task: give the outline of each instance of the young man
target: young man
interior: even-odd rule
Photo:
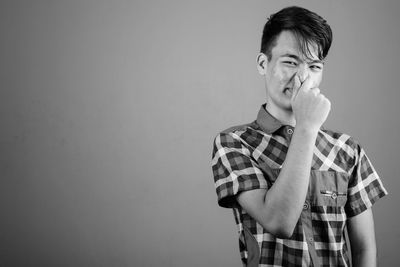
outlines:
[[[308,10],[298,7],[288,7],[270,17],[264,28],[260,53],[257,58],[257,69],[264,78],[267,92],[266,104],[262,106],[255,121],[249,124],[233,127],[222,132],[215,139],[212,160],[212,166],[219,206],[233,209],[239,232],[239,243],[243,266],[350,266],[349,248],[345,236],[346,225],[351,246],[353,266],[376,266],[376,246],[371,206],[387,193],[363,149],[351,136],[321,128],[330,111],[330,102],[321,92],[319,85],[322,79],[324,64],[332,39],[331,28],[322,17]]]

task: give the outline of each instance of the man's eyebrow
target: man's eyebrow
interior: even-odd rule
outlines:
[[[298,57],[298,56],[294,54],[287,53],[280,56],[281,57],[287,57],[292,58],[296,60],[301,61],[300,57]]]
[[[325,64],[325,62],[326,61],[322,60],[316,59],[318,60],[313,60],[307,63],[310,64],[316,64],[314,63],[321,64]]]
[[[300,57],[294,54],[288,53],[282,55],[279,57],[287,57],[292,58],[298,61],[303,61]],[[316,59],[308,62],[306,63],[310,64],[314,64],[316,63],[323,64],[326,62],[323,60]]]

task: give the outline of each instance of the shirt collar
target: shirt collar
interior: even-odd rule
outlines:
[[[265,133],[271,134],[280,128],[283,124],[269,113],[266,109],[266,104],[263,104],[260,109],[257,116],[257,123]]]

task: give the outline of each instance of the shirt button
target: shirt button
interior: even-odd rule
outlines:
[[[291,135],[293,134],[293,129],[289,128],[288,127],[287,132],[290,136]]]
[[[309,242],[313,242],[314,241],[313,237],[309,237],[308,240]]]
[[[307,202],[305,202],[303,206],[303,210],[308,210],[309,208],[309,203]]]

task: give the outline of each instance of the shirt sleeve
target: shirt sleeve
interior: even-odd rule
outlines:
[[[237,204],[236,197],[239,192],[256,189],[267,188],[267,182],[261,170],[251,156],[250,150],[244,146],[240,140],[240,137],[233,133],[221,133],[215,138],[212,156],[212,168],[217,196],[218,198],[218,203],[221,207],[230,208]]]
[[[348,191],[348,199],[345,208],[346,213],[348,217],[352,217],[361,213],[372,206],[375,202],[386,195],[388,194],[382,183],[377,173],[372,165],[363,148],[357,145],[357,151],[355,159],[355,162],[349,182]]]

